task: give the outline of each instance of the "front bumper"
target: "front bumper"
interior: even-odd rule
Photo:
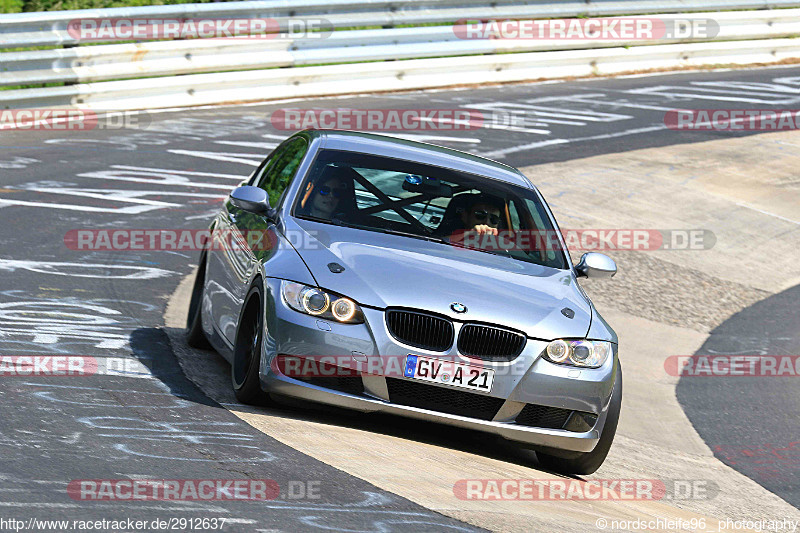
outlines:
[[[266,331],[260,376],[263,389],[268,392],[364,412],[387,413],[481,431],[529,445],[581,452],[593,451],[604,426],[615,376],[616,353],[599,369],[583,369],[553,364],[541,358],[547,342],[529,339],[523,352],[512,362],[481,362],[483,366],[495,369],[495,382],[489,394],[456,389],[464,393],[498,398],[499,410],[488,420],[393,402],[384,375],[362,374],[363,392],[349,392],[286,376],[272,362],[279,353],[296,356],[345,355],[355,354],[359,362],[374,357],[392,357],[403,358],[409,354],[437,357],[461,358],[466,364],[471,361],[458,355],[455,346],[446,354],[431,352],[403,345],[389,334],[382,310],[363,308],[366,324],[350,325],[321,320],[292,310],[280,299],[280,281],[268,280],[270,296],[265,318]],[[514,421],[528,403],[596,415],[595,424],[578,431],[524,425]],[[412,381],[424,386],[454,390],[450,386]],[[394,374],[391,379],[406,379]]]

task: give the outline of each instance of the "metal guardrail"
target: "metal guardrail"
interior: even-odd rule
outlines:
[[[291,18],[321,17],[337,28],[385,26],[381,29],[339,29],[326,38],[268,39],[202,39],[112,44],[0,53],[0,86],[28,85],[63,82],[78,85],[0,91],[0,108],[47,106],[77,106],[110,109],[203,104],[231,101],[444,86],[453,84],[576,76],[692,65],[700,60],[717,64],[769,63],[800,56],[800,40],[785,39],[800,34],[800,8],[800,0],[678,0],[667,3],[666,12],[663,0],[522,1],[496,0],[488,8],[482,0],[295,0],[254,1],[0,15],[0,48],[71,45],[76,41],[66,30],[68,22],[80,18],[272,18],[283,24]],[[711,18],[718,22],[720,32],[711,40],[660,41],[496,40],[460,39],[451,22],[467,18],[540,18],[657,13],[664,20],[687,19],[685,12],[695,12],[694,18]],[[450,25],[391,28],[395,25],[445,23]],[[715,9],[755,9],[759,10],[698,13]],[[469,80],[458,79],[456,72],[469,72]],[[347,73],[356,77],[347,84]],[[551,64],[555,57],[565,64]],[[236,77],[224,71],[238,71]]]
[[[12,14],[0,16],[0,48],[10,48],[78,44],[66,29],[69,21],[79,18],[273,18],[280,21],[295,17],[324,17],[336,28],[372,26],[390,26],[452,22],[467,18],[569,18],[579,16],[610,16],[655,13],[664,14],[724,10],[751,10],[800,7],[799,0],[653,0],[587,0],[583,1],[525,0],[422,0],[261,0],[252,1],[104,9]]]
[[[72,106],[101,110],[146,109],[343,94],[443,87],[457,84],[496,83],[576,76],[606,75],[646,69],[668,69],[716,64],[733,65],[738,64],[769,63],[800,57],[800,42],[795,39],[775,39],[771,40],[712,43],[695,43],[641,47],[538,52],[516,54],[465,56],[456,61],[451,58],[418,59],[403,61],[316,66],[291,69],[271,69],[239,72],[235,77],[227,73],[217,73],[83,84],[37,89],[0,91],[0,108],[23,108]]]
[[[352,62],[536,51],[667,44],[676,41],[656,40],[646,42],[618,40],[596,41],[579,40],[559,41],[531,39],[513,40],[466,40],[458,38],[451,25],[373,30],[335,31],[327,39],[307,38],[289,40],[207,39],[110,45],[2,54],[4,72],[0,78],[0,86],[7,86],[59,82],[86,82],[138,77],[143,75],[154,76]],[[775,11],[710,13],[701,15],[715,18],[720,26],[717,41],[781,38],[800,33],[800,8]],[[661,15],[664,20],[686,18],[681,15]],[[683,42],[696,42],[702,39],[688,39]]]

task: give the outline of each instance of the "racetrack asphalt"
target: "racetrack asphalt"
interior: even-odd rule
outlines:
[[[433,108],[471,108],[516,114],[522,121],[513,127],[483,128],[467,131],[405,131],[404,135],[492,157],[520,167],[606,154],[749,135],[755,132],[672,131],[664,125],[664,113],[677,108],[779,109],[796,107],[800,96],[800,68],[771,68],[548,83],[185,110],[142,114],[141,127],[116,130],[0,132],[0,355],[63,354],[126,359],[137,371],[78,377],[3,376],[0,380],[0,467],[2,516],[72,519],[226,517],[229,531],[315,529],[386,530],[475,529],[469,525],[430,510],[309,457],[253,429],[203,394],[180,373],[162,319],[168,296],[195,265],[199,252],[131,251],[78,251],[65,245],[65,235],[72,229],[185,229],[205,227],[226,194],[289,132],[273,127],[269,113],[282,107]],[[785,448],[797,441],[797,389],[790,380],[769,384],[681,379],[677,396],[698,432],[713,449],[733,424],[744,445],[767,442]],[[72,479],[275,479],[284,491],[275,502],[95,502],[72,499],[65,490]],[[751,306],[716,328],[700,351],[755,350],[767,339],[765,353],[798,353],[797,291],[793,289]],[[798,507],[796,451],[793,462],[780,464],[782,475],[763,478],[764,470],[720,453],[717,457]],[[287,488],[320,484],[320,498],[298,497]]]

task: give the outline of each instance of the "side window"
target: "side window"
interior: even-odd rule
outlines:
[[[278,148],[268,155],[259,165],[255,171],[251,175],[247,182],[248,185],[253,186],[260,180],[265,170],[269,165],[272,161],[275,154],[281,148]]]
[[[546,215],[543,208],[539,202],[534,202],[526,198],[527,210],[532,218],[532,222],[536,230],[540,231],[550,225],[544,222]],[[546,261],[552,261],[556,260],[556,253],[552,247],[556,246],[557,238],[555,235],[549,235],[545,242],[552,243],[546,247],[546,257],[542,257]]]
[[[303,138],[297,138],[278,148],[271,158],[266,170],[257,180],[257,186],[268,192],[271,207],[277,206],[282,195],[290,181],[294,176],[309,147]]]

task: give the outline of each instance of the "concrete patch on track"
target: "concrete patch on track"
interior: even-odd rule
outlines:
[[[610,251],[609,255],[617,262],[619,273],[610,283],[588,281],[581,284],[601,311],[610,308],[616,309],[655,321],[703,332],[707,332],[732,314],[768,296],[770,292],[750,287],[744,284],[719,278],[701,269],[683,265],[684,257],[672,257],[676,262],[665,259],[660,259],[650,252],[620,251]],[[578,261],[580,253],[573,258]],[[675,252],[683,254],[691,252]]]
[[[614,308],[658,321],[707,332],[737,311],[777,292],[800,283],[798,262],[800,245],[800,181],[795,173],[800,157],[791,147],[800,144],[800,132],[785,132],[649,149],[541,165],[522,169],[543,192],[564,228],[710,230],[716,238],[709,250],[609,251],[621,270],[611,283],[589,282],[582,284],[600,309]]]
[[[457,499],[452,488],[459,479],[558,479],[557,475],[538,469],[533,454],[478,433],[382,415],[345,414],[324,409],[256,409],[236,404],[229,387],[229,366],[215,353],[192,350],[184,344],[181,333],[192,279],[187,277],[170,300],[165,321],[177,356],[187,376],[212,397],[254,427],[304,453],[391,492],[449,516],[496,531],[591,531],[599,519],[706,519],[706,528],[694,527],[694,531],[719,531],[717,519],[758,520],[800,519],[796,508],[717,460],[686,418],[674,395],[677,378],[666,374],[663,361],[670,355],[691,355],[703,344],[707,331],[735,312],[800,280],[796,260],[800,237],[798,208],[800,191],[792,170],[797,158],[788,148],[800,141],[798,134],[782,133],[636,151],[524,168],[549,201],[564,228],[711,229],[717,238],[710,250],[683,251],[607,252],[619,263],[620,273],[612,281],[583,284],[620,336],[626,391],[617,439],[604,466],[588,479],[643,479],[701,481],[718,488],[710,497],[648,501],[486,501]]]
[[[609,227],[675,229],[699,228],[713,230],[717,239],[710,253],[682,253],[676,250],[661,250],[653,253],[654,257],[704,271],[721,279],[741,283],[749,287],[775,292],[800,282],[800,269],[790,262],[772,263],[769,257],[791,257],[800,243],[800,181],[796,170],[800,160],[800,132],[781,132],[744,137],[640,150],[565,162],[541,165],[522,169],[541,189],[560,218],[568,217],[561,224],[570,227],[581,221],[586,225],[606,223]]]

